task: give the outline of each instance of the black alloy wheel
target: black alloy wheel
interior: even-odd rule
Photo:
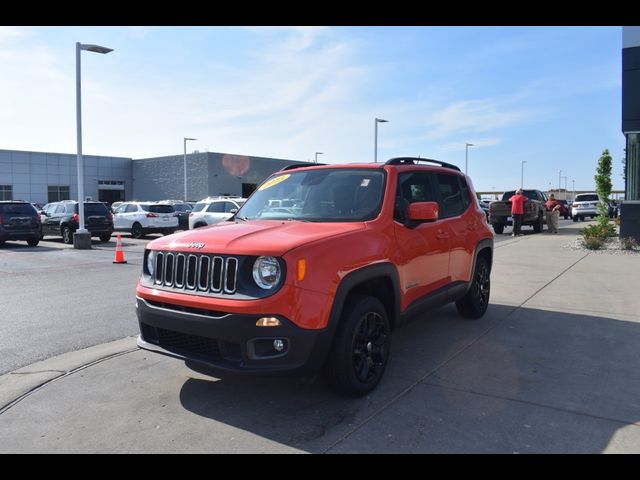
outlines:
[[[138,239],[142,237],[143,235],[143,229],[141,225],[141,224],[137,223],[134,223],[132,227],[131,232],[132,237]]]
[[[70,227],[66,226],[65,225],[62,229],[62,235],[63,243],[68,244],[72,244],[73,242],[73,233]]]
[[[459,313],[466,318],[479,318],[483,316],[487,309],[489,304],[490,290],[490,270],[487,260],[483,257],[478,257],[473,279],[468,291],[462,299],[456,302],[456,306]]]
[[[352,365],[356,376],[359,381],[363,383],[368,383],[376,379],[384,371],[387,354],[387,345],[388,335],[382,318],[377,312],[367,312],[361,318],[355,330],[352,345]]]

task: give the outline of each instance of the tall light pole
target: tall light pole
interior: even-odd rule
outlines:
[[[558,192],[559,194],[561,187],[561,176],[562,170],[559,170],[559,177]]]
[[[375,118],[374,123],[375,128],[374,147],[374,162],[377,163],[377,148],[378,128],[378,123],[385,123],[389,121],[387,120],[376,118]]]
[[[566,201],[567,197],[567,176],[562,176],[563,179],[564,177],[565,183],[565,196],[564,194],[565,198],[564,198]]]
[[[575,200],[575,179],[572,179],[573,188],[572,186],[573,193],[573,197],[572,200]]]
[[[470,143],[465,143],[465,175],[467,174],[468,166],[468,147],[470,146],[474,146],[474,144]]]
[[[323,152],[315,152],[315,162],[317,165],[318,161],[318,156],[319,154],[323,154]]]
[[[183,157],[184,171],[184,199],[185,203],[188,199],[187,198],[187,165],[186,146],[186,142],[189,141],[194,141],[198,139],[185,137],[183,139],[184,153]]]
[[[85,227],[84,202],[84,175],[82,149],[81,102],[81,51],[85,50],[97,53],[104,54],[111,52],[113,49],[97,45],[76,42],[76,106],[77,128],[77,164],[78,198],[79,224],[79,228],[74,234],[74,248],[83,249],[91,249],[91,236]]]
[[[521,185],[520,187],[522,190],[523,186],[523,180],[524,164],[528,162],[523,160],[521,162]]]

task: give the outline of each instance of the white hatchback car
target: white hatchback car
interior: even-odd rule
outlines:
[[[210,197],[197,202],[189,216],[189,229],[192,229],[215,224],[231,217],[235,214],[246,201],[246,198],[234,197]]]
[[[119,206],[115,211],[113,215],[114,231],[130,232],[133,238],[140,238],[146,234],[151,233],[162,233],[166,235],[174,233],[178,226],[179,219],[172,205],[149,202],[126,202]]]

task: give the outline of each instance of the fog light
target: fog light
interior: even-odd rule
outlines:
[[[283,351],[284,347],[284,341],[280,339],[275,339],[273,342],[273,347],[276,351],[280,352]]]
[[[261,327],[274,327],[279,326],[282,324],[281,323],[277,318],[273,317],[263,317],[256,321],[256,326]]]

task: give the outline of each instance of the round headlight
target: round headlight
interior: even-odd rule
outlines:
[[[277,285],[280,279],[281,273],[280,266],[276,258],[272,257],[261,256],[256,259],[253,268],[253,278],[258,286],[264,289],[270,289]]]
[[[154,275],[155,262],[156,256],[156,251],[152,250],[148,252],[146,264],[147,268],[147,271],[151,277]]]

